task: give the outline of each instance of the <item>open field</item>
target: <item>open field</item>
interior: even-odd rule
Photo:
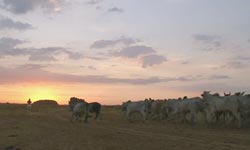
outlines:
[[[177,150],[190,149],[195,150],[206,150],[210,149],[217,150],[227,150],[231,149],[240,150],[250,150],[250,129],[238,129],[234,127],[218,127],[208,128],[202,125],[193,125],[176,123],[164,121],[160,122],[156,121],[147,121],[146,123],[142,123],[140,118],[136,118],[135,123],[129,123],[124,115],[118,107],[104,107],[101,120],[93,121],[95,120],[90,119],[88,124],[76,122],[72,123],[70,121],[70,113],[68,107],[64,106],[53,107],[33,107],[33,112],[30,113],[26,111],[26,105],[0,104],[0,149],[18,150],[105,150],[151,150],[155,149],[160,150],[164,149]]]

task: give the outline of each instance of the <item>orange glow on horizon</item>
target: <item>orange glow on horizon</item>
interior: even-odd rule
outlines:
[[[53,88],[45,87],[47,86],[43,86],[39,87],[33,87],[25,88],[24,92],[24,96],[25,95],[30,98],[30,99],[35,101],[37,100],[46,99],[53,100],[57,100],[58,96],[57,98],[57,94],[56,92]]]
[[[52,84],[46,83],[48,84],[30,84],[22,85],[24,84],[18,85],[8,85],[4,87],[0,87],[0,91],[5,94],[0,95],[0,103],[7,103],[5,102],[14,103],[19,103],[26,104],[27,100],[30,98],[33,103],[38,100],[42,100],[46,99],[53,100],[57,101],[58,104],[63,105],[68,104],[70,97],[76,97],[84,99],[88,102],[99,102],[104,105],[118,105],[125,101],[130,100],[134,101],[141,100],[146,98],[161,99],[175,98],[187,96],[190,97],[199,96],[199,92],[185,92],[181,91],[162,88],[160,87],[153,90],[147,86],[139,86],[124,85],[122,86],[114,84],[115,85],[102,85],[80,84],[69,85],[65,84]]]

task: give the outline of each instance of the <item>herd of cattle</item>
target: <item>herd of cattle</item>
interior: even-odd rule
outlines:
[[[200,97],[187,98],[187,97],[175,99],[153,100],[151,98],[139,101],[128,101],[122,103],[122,109],[126,114],[129,121],[132,121],[132,117],[135,112],[140,113],[143,118],[143,121],[150,119],[154,120],[173,119],[179,120],[182,122],[197,123],[198,117],[203,119],[205,123],[210,124],[220,122],[226,123],[231,122],[236,122],[239,128],[250,123],[250,94],[244,94],[244,92],[240,92],[233,94],[224,94],[224,96],[220,96],[218,93],[212,94],[208,91],[204,91],[201,95],[201,99]],[[83,100],[74,97],[70,99],[69,103],[72,113],[72,119],[75,118],[78,120],[82,117],[84,117],[84,121],[87,122],[88,117],[92,117],[89,114],[94,112],[96,115],[95,119],[99,116],[101,109],[101,104],[97,103],[88,103]]]

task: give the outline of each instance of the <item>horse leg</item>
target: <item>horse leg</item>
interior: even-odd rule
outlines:
[[[84,117],[85,115],[84,119],[84,123],[87,123],[88,120],[87,120],[89,116],[88,112],[87,110],[85,114]]]

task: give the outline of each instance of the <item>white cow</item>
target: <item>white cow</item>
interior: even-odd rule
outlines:
[[[126,104],[126,109],[125,107],[127,117],[129,120],[130,121],[131,121],[131,117],[132,113],[137,112],[138,112],[142,115],[143,119],[143,123],[146,119],[147,115],[150,111],[150,109],[152,101],[148,100],[143,100],[145,101],[139,101],[133,102],[129,101],[122,104],[125,106]]]
[[[207,91],[204,91],[201,95],[208,104],[208,106],[206,110],[206,118],[208,123],[211,123],[212,121],[212,117],[216,116],[217,113],[224,112],[230,112],[238,121],[238,126],[240,129],[241,125],[241,116],[239,111],[240,105],[239,100],[239,96],[235,95],[222,97],[215,96],[211,94]]]
[[[250,113],[250,97],[249,93],[248,95],[243,95],[244,93],[240,95],[239,94],[240,108],[240,112],[243,120],[245,121],[249,121],[250,117],[249,119],[250,115],[249,117]]]
[[[152,119],[157,119],[162,120],[164,116],[165,111],[164,113],[163,111],[165,110],[163,108],[166,100],[155,100],[153,101],[152,101],[151,105],[151,109],[150,111],[151,115],[150,115]]]
[[[202,106],[202,103],[201,98],[197,97],[193,97],[195,98],[186,98],[182,100],[180,99],[176,99],[168,100],[165,104],[165,109],[167,109],[168,116],[173,117],[181,118],[182,122],[186,123],[185,122],[187,121],[186,117],[188,113],[189,114],[191,115],[191,123],[193,123],[195,119],[196,114],[204,109]]]

